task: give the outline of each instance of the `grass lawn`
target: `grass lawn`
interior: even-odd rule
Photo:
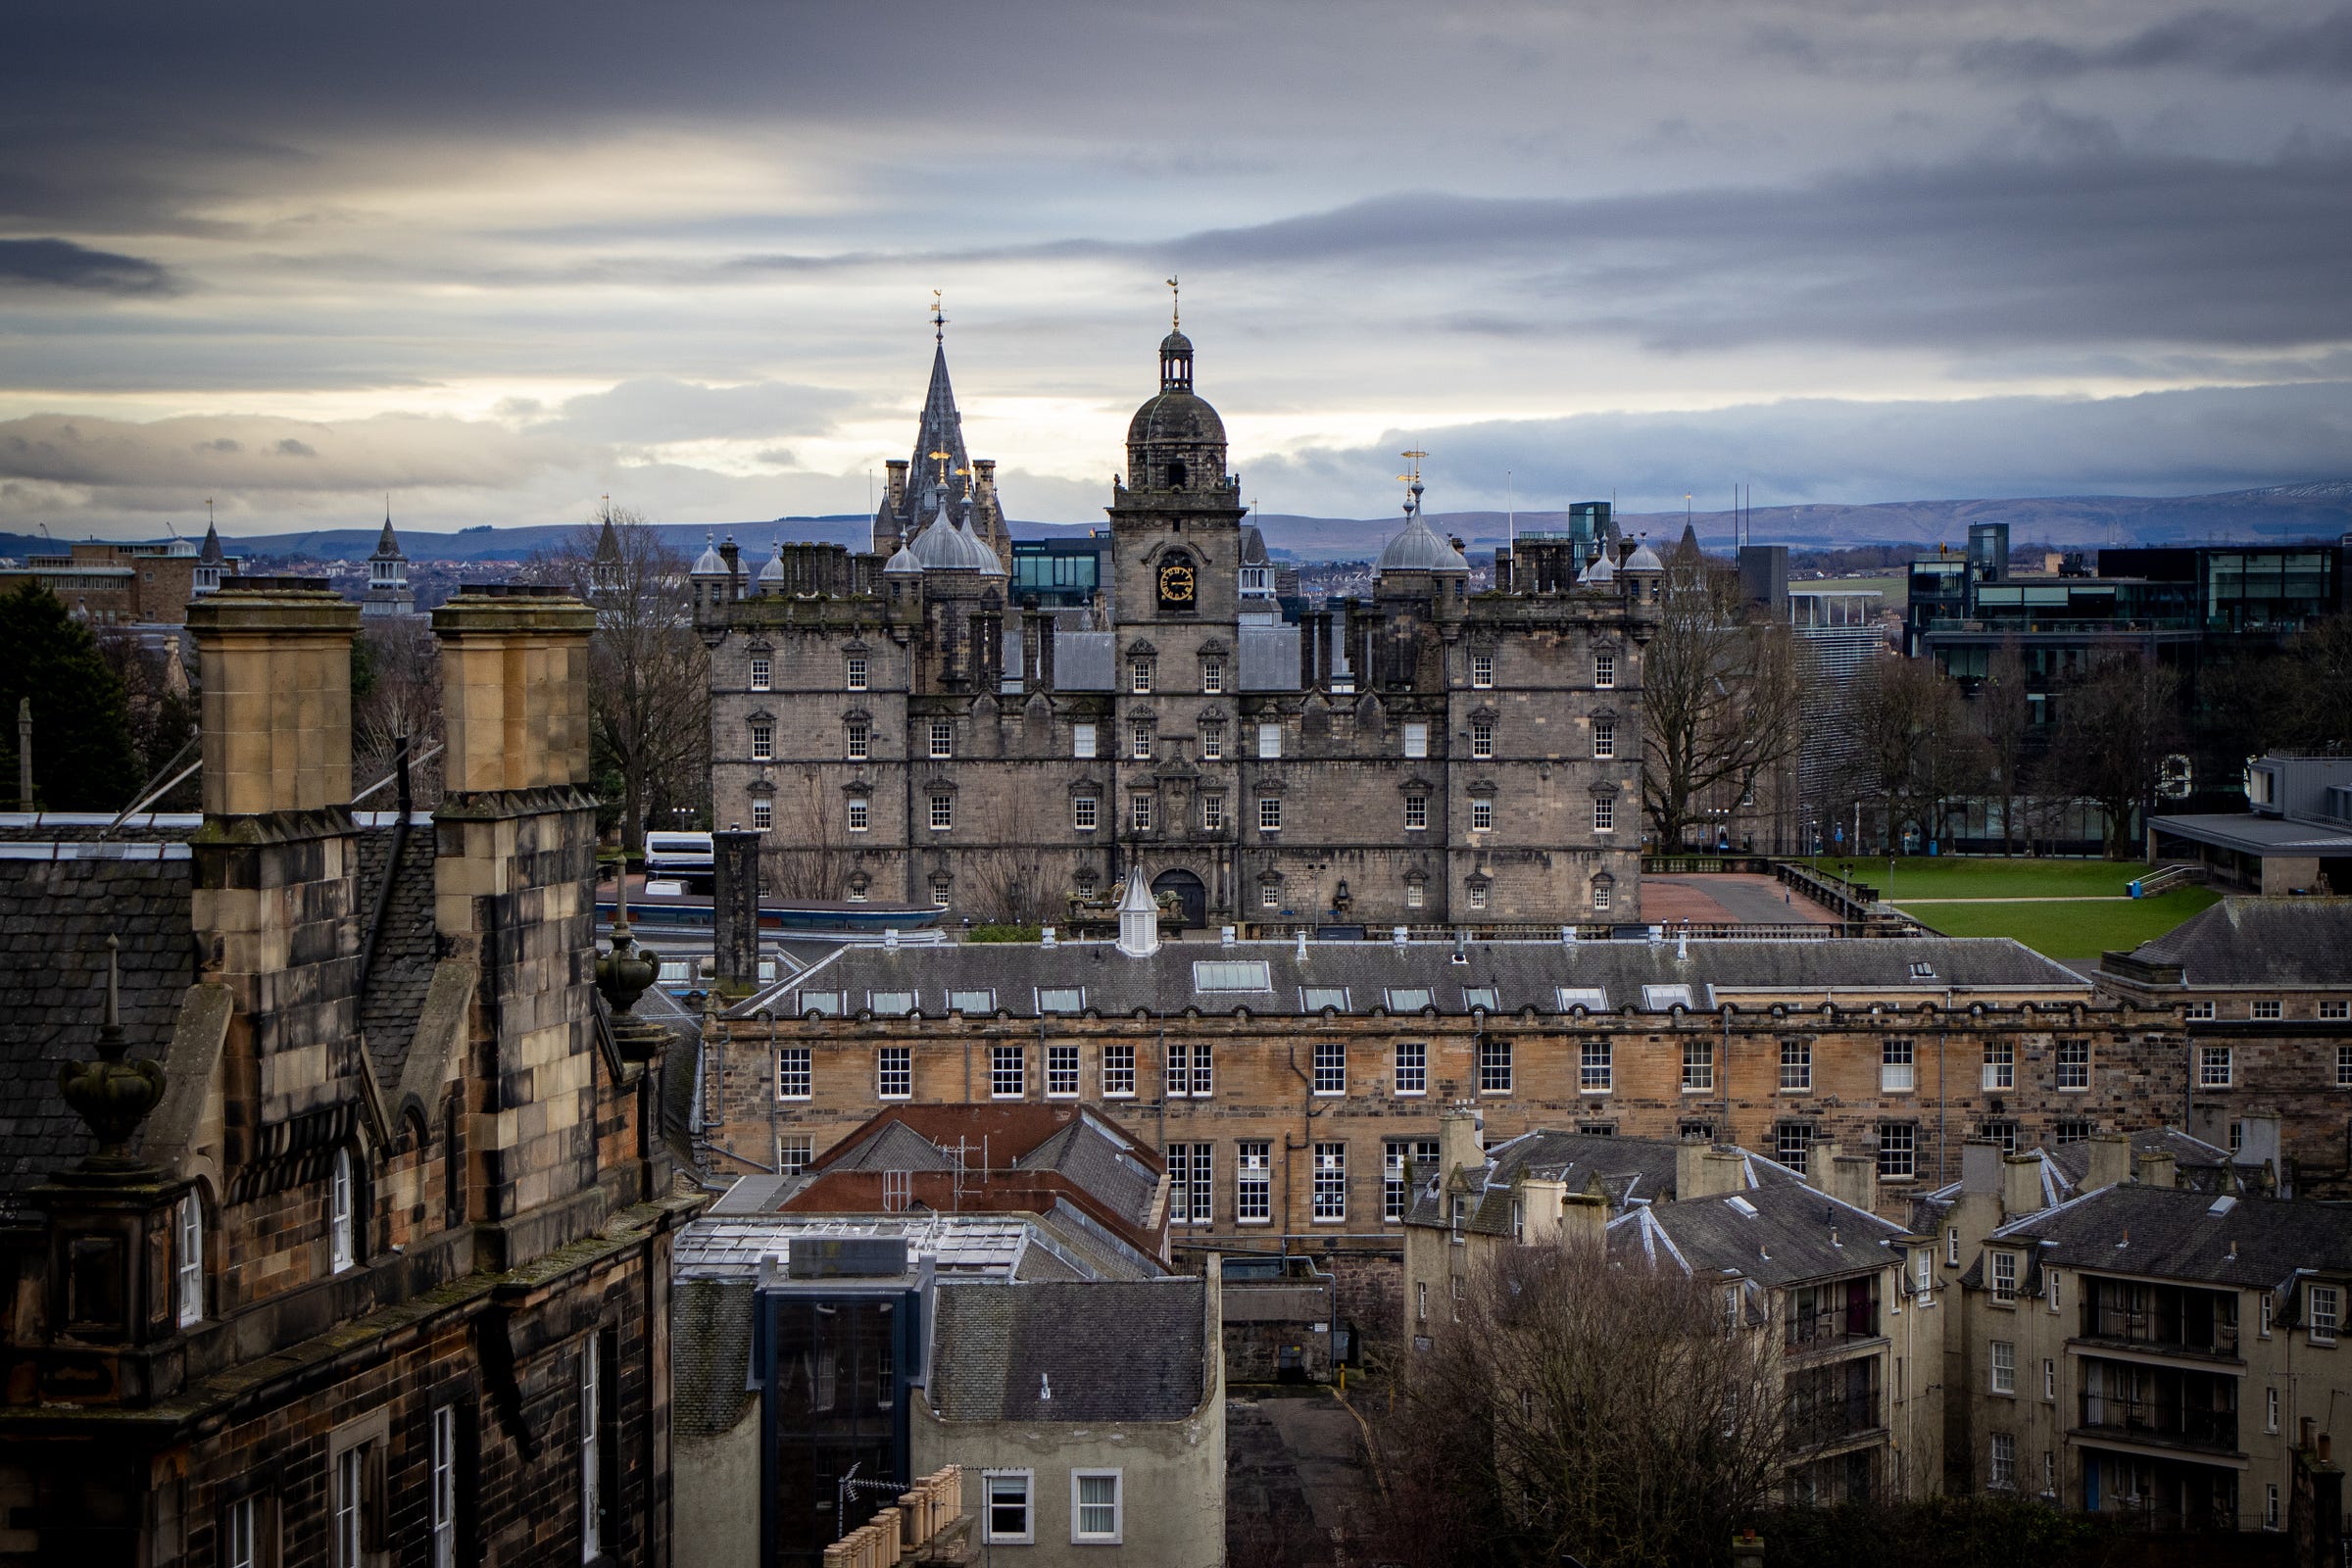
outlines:
[[[2127,895],[2129,882],[2148,870],[2143,862],[2066,858],[1922,857],[1898,858],[1890,887],[1886,857],[1853,858],[1854,876],[1898,903],[1911,899],[1951,899],[2116,897]],[[1824,855],[1816,863],[1835,875],[1845,863],[1844,858]]]
[[[2089,901],[2045,903],[1921,904],[1905,910],[1939,932],[1954,937],[2011,937],[2048,957],[2087,958],[2109,950],[2126,950],[2156,937],[2217,902],[2218,896],[2207,888],[2180,887],[2154,898],[2125,902]]]

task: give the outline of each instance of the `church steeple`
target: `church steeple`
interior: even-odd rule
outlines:
[[[912,541],[943,509],[1008,566],[1011,542],[994,483],[994,463],[970,459],[961,431],[959,414],[944,353],[945,317],[939,292],[935,290],[930,315],[935,344],[930,379],[909,461],[888,464],[892,484],[875,515],[872,549],[886,555]]]
[[[1162,392],[1191,392],[1193,384],[1193,345],[1181,331],[1179,286],[1178,278],[1172,274],[1167,280],[1171,293],[1171,331],[1160,344],[1160,386]]]

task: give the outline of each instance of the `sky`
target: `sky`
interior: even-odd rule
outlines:
[[[908,457],[930,360],[935,288],[970,452],[997,459],[1007,512],[1027,521],[1099,520],[1133,407],[1152,392],[1176,274],[1200,390],[1224,415],[1246,499],[1272,513],[1368,516],[1395,511],[1401,450],[1422,448],[1431,509],[1547,508],[1613,494],[1630,510],[1723,507],[1744,482],[1758,505],[2104,493],[2187,494],[2352,475],[2352,6],[2291,3],[1605,0],[1569,5],[1066,0],[339,5],[13,3],[0,68],[0,530],[127,538],[202,529],[209,497],[226,533],[367,525],[383,511],[423,528],[578,520],[611,498],[666,522],[865,512],[885,459]]]

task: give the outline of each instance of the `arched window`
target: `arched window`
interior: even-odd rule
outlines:
[[[190,1190],[176,1204],[174,1269],[176,1320],[181,1328],[199,1322],[204,1315],[203,1211],[197,1192]]]
[[[356,1263],[353,1176],[350,1153],[347,1150],[338,1150],[334,1155],[330,1175],[328,1209],[331,1269],[341,1273]]]

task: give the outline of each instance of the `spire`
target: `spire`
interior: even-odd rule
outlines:
[[[387,560],[402,557],[402,552],[394,528],[387,495],[385,515],[373,559]]]
[[[960,487],[956,481],[972,467],[963,443],[958,414],[942,343],[936,347],[929,386],[910,466],[923,485],[939,486],[941,498],[952,503]]]
[[[1145,956],[1155,953],[1159,946],[1158,906],[1146,883],[1142,867],[1138,864],[1131,867],[1126,888],[1118,907],[1119,933],[1116,945],[1120,952],[1130,956]]]

